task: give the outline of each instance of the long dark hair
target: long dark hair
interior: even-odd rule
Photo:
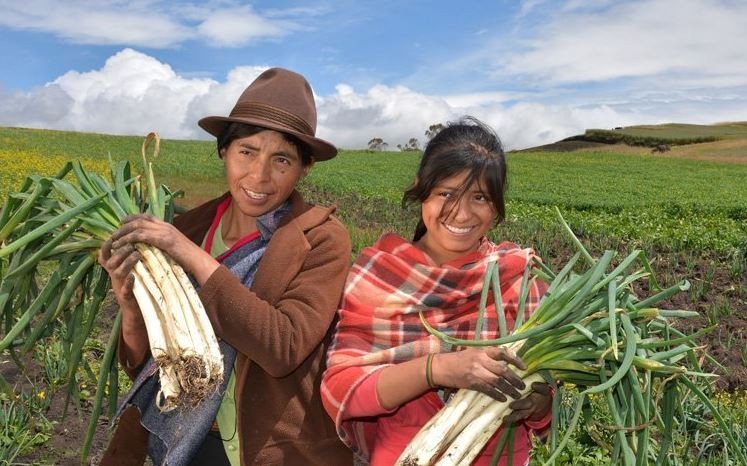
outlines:
[[[507,176],[504,150],[499,138],[490,127],[473,117],[464,117],[456,122],[451,122],[427,143],[423,154],[414,184],[405,191],[402,203],[403,207],[415,202],[423,203],[439,183],[446,179],[464,172],[468,172],[467,178],[449,208],[455,208],[468,188],[477,181],[497,212],[496,223],[500,223],[505,217],[505,204],[504,197],[507,185]],[[421,217],[415,230],[413,241],[420,239],[427,230]],[[443,217],[448,215],[449,211],[440,213]]]
[[[221,132],[217,138],[217,146],[218,154],[222,159],[222,150],[227,148],[234,140],[246,137],[251,136],[267,129],[262,127],[245,124],[246,123],[230,122]],[[286,133],[280,132],[284,140],[294,146],[297,150],[303,166],[308,166],[313,161],[311,148],[299,139],[292,135]]]

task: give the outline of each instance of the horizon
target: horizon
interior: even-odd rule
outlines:
[[[170,139],[210,139],[195,123],[205,115],[227,115],[244,87],[267,67],[282,66],[304,74],[314,89],[319,117],[317,135],[344,149],[364,149],[371,138],[380,137],[393,149],[415,137],[423,146],[427,127],[470,114],[493,126],[509,151],[551,143],[593,128],[607,129],[647,124],[710,124],[747,121],[747,55],[739,44],[747,43],[747,3],[728,0],[653,0],[584,2],[576,0],[479,1],[458,7],[444,1],[380,2],[374,4],[316,1],[312,3],[216,0],[198,4],[175,1],[144,0],[133,2],[113,0],[96,4],[42,0],[20,3],[0,0],[0,54],[5,62],[0,75],[0,125],[124,135],[142,135],[153,130]]]

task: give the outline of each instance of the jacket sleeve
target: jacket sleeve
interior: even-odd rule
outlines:
[[[274,305],[258,296],[255,292],[244,286],[224,265],[218,268],[200,290],[200,296],[217,336],[226,341],[273,377],[283,377],[294,371],[321,342],[327,333],[335,314],[349,266],[351,245],[347,232],[339,222],[327,221],[304,234],[308,245],[306,256],[298,272],[290,281],[282,294]],[[274,260],[266,255],[262,260]],[[276,268],[286,264],[275,264]]]

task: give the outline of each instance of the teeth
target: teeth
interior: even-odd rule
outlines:
[[[263,199],[267,197],[267,193],[259,193],[246,189],[244,189],[244,191],[250,198],[254,199],[259,200]]]
[[[472,227],[459,228],[446,224],[443,225],[450,231],[456,234],[465,234],[472,230]]]

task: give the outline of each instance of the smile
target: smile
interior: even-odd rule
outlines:
[[[442,225],[450,232],[454,234],[461,235],[466,234],[473,230],[476,227],[472,226],[459,228],[460,227],[454,227],[454,226],[443,223]]]
[[[243,190],[248,197],[255,200],[262,200],[268,197],[268,193],[260,193],[256,192],[243,188]]]

